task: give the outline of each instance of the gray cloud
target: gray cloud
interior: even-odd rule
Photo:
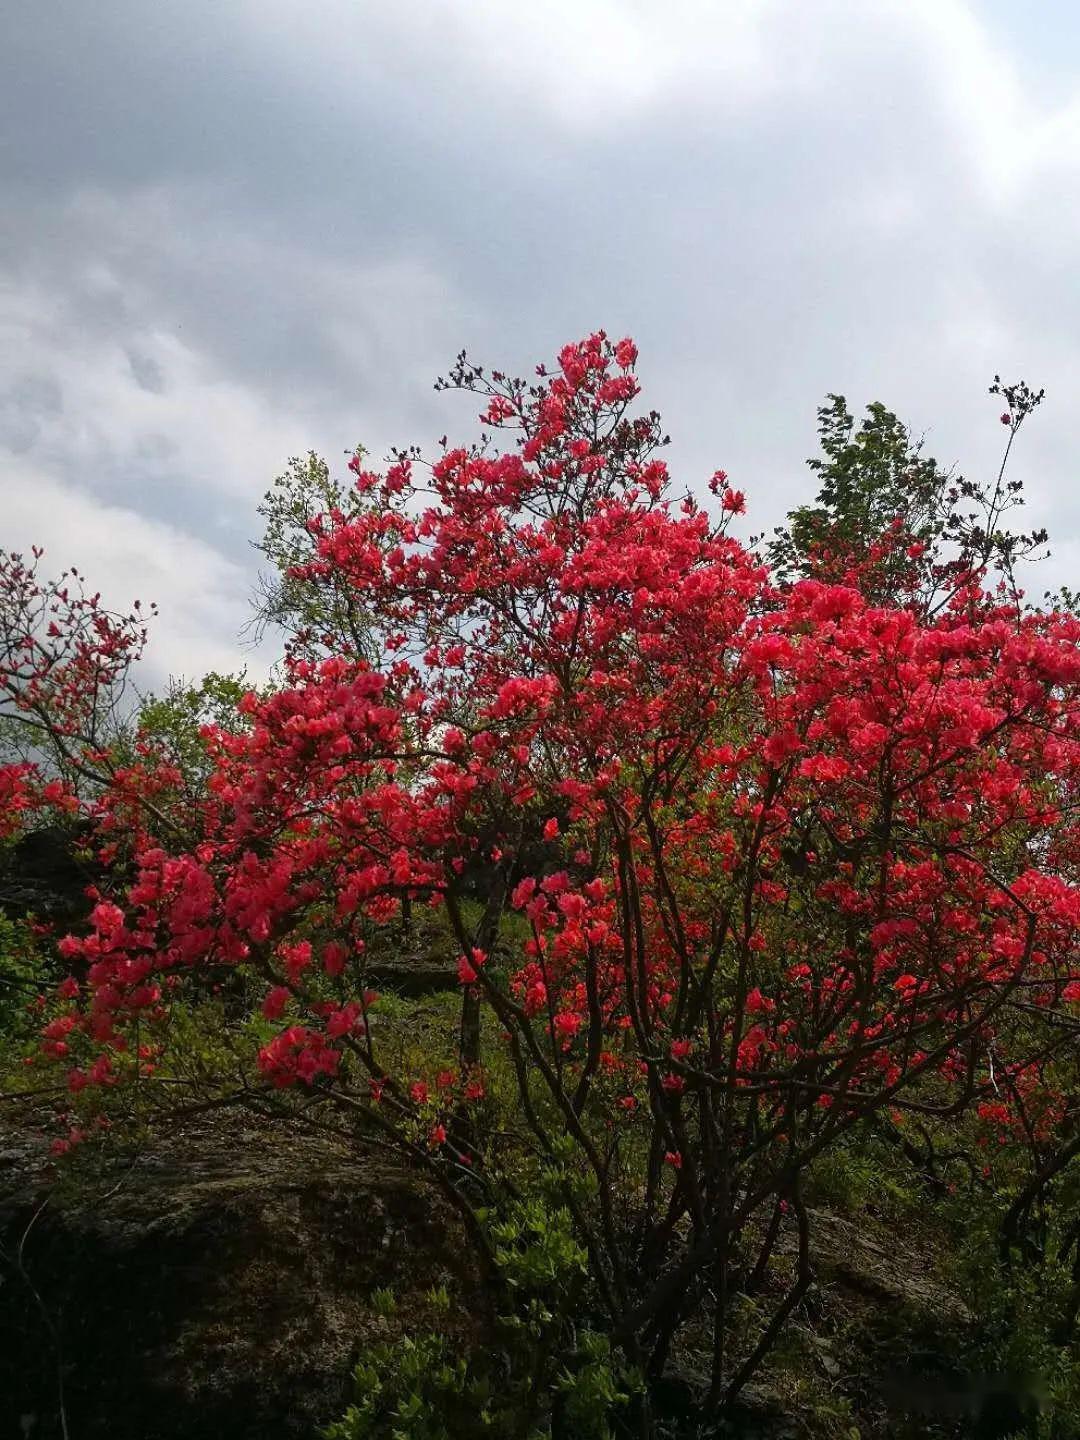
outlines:
[[[162,651],[190,671],[229,652],[244,613],[256,500],[287,456],[312,446],[334,458],[361,439],[376,450],[470,425],[466,406],[432,394],[431,381],[461,346],[519,370],[597,325],[638,337],[648,400],[664,409],[679,477],[696,484],[722,463],[749,494],[753,529],[773,524],[805,493],[815,407],[826,390],[885,400],[923,430],[938,457],[977,473],[995,465],[1000,433],[984,388],[996,369],[1047,385],[1051,396],[1019,453],[1035,512],[1062,538],[1049,580],[1071,579],[1080,511],[1073,480],[1073,393],[1080,377],[1080,292],[1072,275],[1080,224],[1080,99],[1046,15],[1055,13],[1074,47],[1080,35],[1067,7],[1046,6],[1039,31],[1014,31],[1009,6],[934,0],[841,3],[567,0],[512,10],[493,0],[401,0],[393,6],[333,0],[315,8],[290,0],[87,7],[74,1],[22,7],[0,68],[0,484],[6,499],[4,544],[83,543],[78,559],[93,572],[95,536],[113,586],[137,579],[165,600]],[[149,572],[131,561],[136,536],[155,558]],[[65,504],[82,519],[76,531],[56,514]]]
[[[50,419],[62,414],[63,402],[60,387],[50,375],[24,373],[13,377],[7,388],[0,396],[0,445],[6,446],[13,454],[20,455],[31,449],[41,436],[43,425]]]
[[[141,389],[151,394],[160,395],[164,393],[166,388],[165,377],[161,366],[153,356],[134,349],[128,349],[127,354],[128,363],[135,381]]]

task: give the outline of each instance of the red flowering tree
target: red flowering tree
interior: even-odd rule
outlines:
[[[125,685],[132,663],[139,658],[147,634],[138,604],[129,615],[115,614],[102,605],[100,594],[87,594],[83,577],[72,569],[53,581],[42,580],[39,570],[42,551],[35,549],[29,561],[17,554],[0,552],[0,737],[4,748],[0,779],[0,834],[17,826],[19,813],[38,803],[56,804],[71,809],[73,792],[82,784],[99,791],[109,778],[109,748],[117,733],[117,717],[123,710]]]
[[[636,415],[636,348],[598,334],[565,350],[531,385],[460,362],[444,386],[480,396],[487,435],[474,447],[446,448],[431,466],[404,453],[380,476],[354,464],[362,504],[310,517],[311,549],[291,579],[311,590],[349,587],[382,643],[379,661],[297,647],[276,692],[243,699],[243,724],[205,729],[214,768],[186,845],[150,822],[162,783],[150,760],[103,787],[105,813],[133,817],[146,796],[132,885],[94,910],[91,933],[62,943],[81,974],[45,1031],[45,1047],[82,1090],[138,1071],[137,1044],[164,1043],[170,1004],[209,975],[243,974],[277,1029],[259,1055],[260,1082],[271,1092],[303,1094],[306,1116],[336,1113],[362,1140],[393,1147],[429,1170],[462,1210],[478,1248],[489,1246],[475,1207],[500,1182],[485,1093],[497,1065],[513,1077],[519,1147],[553,1164],[610,1333],[647,1375],[661,1375],[680,1326],[705,1316],[713,1333],[709,1410],[732,1402],[811,1280],[810,1224],[801,1185],[811,1162],[872,1115],[962,1115],[1035,1078],[1076,998],[1080,622],[1068,615],[1022,614],[985,596],[973,569],[936,612],[878,604],[855,584],[809,579],[776,590],[764,565],[725,531],[743,498],[715,475],[719,520],[692,497],[671,494],[656,414]],[[452,1071],[394,1067],[383,1052],[366,965],[405,903],[437,907],[456,936],[463,1001],[458,1063]],[[734,1332],[734,1297],[761,1286],[785,1228],[796,1233],[796,1267],[760,1333]]]

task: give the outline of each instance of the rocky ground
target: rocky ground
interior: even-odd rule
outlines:
[[[345,1408],[352,1362],[360,1347],[416,1325],[450,1329],[464,1346],[481,1343],[488,1323],[482,1289],[453,1210],[419,1178],[382,1158],[358,1156],[332,1137],[265,1129],[267,1123],[243,1111],[219,1111],[186,1125],[142,1150],[83,1161],[81,1172],[56,1188],[44,1139],[9,1126],[0,1135],[0,1438],[62,1439],[61,1398],[70,1440],[278,1440],[307,1436]],[[933,1255],[882,1227],[819,1209],[812,1214],[817,1282],[781,1360],[747,1392],[738,1433],[765,1436],[892,1436],[1005,1434],[983,1418],[985,1394],[933,1358],[974,1321],[963,1300],[935,1281]],[[379,1313],[371,1297],[384,1286],[398,1299],[392,1318]],[[452,1308],[436,1315],[427,1294],[434,1285],[448,1288]],[[680,1360],[688,1383],[695,1382],[692,1344]]]
[[[443,1201],[406,1172],[374,1159],[356,1160],[333,1141],[300,1133],[270,1144],[258,1120],[235,1112],[191,1125],[150,1149],[110,1161],[52,1194],[42,1144],[10,1130],[0,1141],[0,1435],[46,1440],[63,1434],[58,1415],[61,1393],[71,1440],[256,1440],[306,1436],[345,1408],[352,1358],[360,1346],[423,1317],[432,1285],[446,1285],[456,1302],[438,1324],[458,1328],[463,1344],[473,1339],[484,1302],[454,1217]],[[392,1287],[398,1302],[392,1321],[374,1312],[370,1296],[379,1287]]]

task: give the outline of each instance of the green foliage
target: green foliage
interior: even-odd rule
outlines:
[[[607,1338],[580,1325],[579,1318],[589,1259],[574,1237],[570,1212],[550,1199],[565,1178],[548,1171],[535,1193],[507,1204],[499,1213],[481,1212],[512,1304],[498,1319],[499,1345],[478,1347],[465,1355],[444,1335],[424,1328],[393,1343],[381,1342],[363,1350],[354,1372],[355,1400],[343,1417],[324,1432],[325,1440],[464,1440],[484,1434],[495,1440],[538,1440],[553,1433],[553,1424],[567,1440],[611,1440],[613,1424],[638,1387]],[[391,1292],[379,1289],[372,1294],[372,1309],[386,1323],[398,1314]],[[433,1287],[426,1298],[434,1312],[449,1315],[452,1301],[445,1287]]]
[[[196,685],[174,680],[164,697],[149,697],[144,700],[139,713],[140,728],[149,736],[176,736],[181,746],[191,744],[192,734],[202,725],[207,724],[229,727],[236,724],[235,707],[249,688],[245,672],[223,674],[211,671]]]
[[[789,583],[806,576],[836,581],[856,567],[864,594],[880,603],[937,605],[969,571],[994,570],[1015,595],[1015,565],[1035,555],[1046,544],[1046,531],[1016,532],[1007,527],[1006,516],[1023,505],[1023,482],[1005,477],[1013,438],[1044,397],[1022,382],[1005,386],[997,376],[989,392],[1004,401],[1008,437],[999,473],[991,483],[973,482],[942,468],[892,411],[879,402],[870,403],[858,425],[843,395],[830,394],[817,413],[821,454],[807,462],[820,484],[814,503],[797,507],[766,548],[776,578]],[[892,543],[879,544],[891,532]]]
[[[284,628],[296,648],[318,651],[329,649],[377,661],[381,650],[370,617],[358,604],[355,589],[339,580],[317,584],[297,576],[296,570],[316,558],[316,543],[308,523],[314,518],[334,514],[350,519],[363,513],[366,502],[354,488],[343,486],[331,476],[327,463],[313,451],[302,457],[292,457],[257,509],[266,524],[262,539],[256,546],[272,568],[262,579],[254,626],[258,636],[270,625]],[[362,446],[354,453],[363,456]]]
[[[442,1336],[427,1332],[415,1338],[407,1336],[394,1343],[382,1343],[365,1350],[353,1371],[357,1398],[342,1418],[325,1429],[325,1440],[421,1440],[455,1440],[471,1422],[479,1433],[491,1427],[490,1390],[470,1378],[468,1361],[463,1356],[454,1356],[449,1342]]]
[[[366,1347],[352,1372],[356,1398],[341,1418],[323,1430],[324,1440],[468,1440],[475,1435],[488,1435],[494,1440],[540,1439],[552,1434],[553,1415],[558,1414],[559,1434],[570,1440],[610,1440],[612,1415],[625,1408],[631,1393],[609,1342],[605,1336],[584,1330],[576,1348],[559,1368],[524,1369],[512,1364],[508,1375],[483,1351],[464,1356],[446,1335],[427,1331]]]
[[[396,1298],[392,1290],[387,1287],[380,1287],[372,1292],[370,1303],[373,1310],[377,1315],[387,1318],[395,1313],[397,1306]]]
[[[850,1215],[871,1211],[879,1215],[909,1217],[926,1203],[909,1168],[903,1169],[894,1164],[894,1158],[874,1136],[855,1134],[815,1159],[808,1178],[807,1193],[813,1202]]]
[[[137,719],[137,732],[140,738],[155,746],[181,771],[190,789],[200,789],[212,771],[206,745],[200,733],[202,726],[218,726],[227,730],[235,730],[242,720],[237,711],[238,702],[250,687],[243,672],[228,675],[210,671],[198,684],[190,684],[178,679],[171,680],[164,696],[149,696],[142,702]]]
[[[563,1367],[556,1379],[565,1433],[577,1440],[607,1440],[612,1433],[611,1417],[623,1411],[635,1392],[641,1389],[639,1378],[627,1372],[614,1351],[608,1338],[602,1334],[586,1331],[581,1334],[578,1349],[571,1362]]]
[[[858,427],[844,396],[831,394],[818,411],[818,429],[822,455],[807,462],[820,482],[815,504],[800,506],[790,513],[788,531],[778,531],[769,556],[779,570],[803,572],[812,567],[814,550],[825,543],[838,544],[850,552],[863,555],[897,516],[904,516],[907,533],[915,540],[930,541],[940,530],[939,501],[948,477],[933,458],[922,455],[922,443],[915,441],[897,416],[878,401],[867,406],[866,416]]]
[[[547,1198],[541,1195],[518,1201],[507,1218],[490,1226],[497,1261],[509,1286],[524,1295],[553,1304],[564,1297],[574,1279],[587,1273],[587,1254],[575,1238],[569,1211],[562,1207],[552,1208]],[[545,1319],[552,1317],[545,1310]]]
[[[1004,1377],[1022,1407],[1030,1413],[1031,1422],[1025,1434],[1041,1440],[1080,1440],[1080,1350],[1064,1322],[1075,1283],[1072,1267],[1050,1245],[1037,1262],[998,1258],[1002,1197],[992,1193],[980,1198],[971,1195],[949,1207],[962,1219],[951,1261],[955,1280],[980,1323],[962,1360],[970,1373]],[[1051,1226],[1070,1222],[1076,1211],[1065,1207],[1049,1216]]]
[[[35,1022],[28,1011],[28,1006],[40,992],[44,983],[43,960],[30,927],[25,921],[12,919],[0,912],[0,1043],[17,1043],[29,1037],[34,1032]]]

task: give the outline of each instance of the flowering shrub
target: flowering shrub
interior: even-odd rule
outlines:
[[[1047,1057],[1070,1032],[1077,988],[1080,623],[1070,614],[1027,613],[983,590],[982,556],[955,570],[941,605],[887,604],[860,588],[858,570],[776,586],[762,561],[727,532],[744,499],[716,472],[717,514],[670,487],[657,415],[636,413],[636,348],[598,334],[567,348],[531,385],[460,362],[443,386],[478,396],[489,437],[425,463],[409,451],[378,474],[353,461],[360,505],[310,516],[311,544],[291,577],[305,594],[353,592],[380,643],[377,663],[350,643],[290,646],[279,688],[241,698],[236,724],[203,727],[211,767],[203,798],[181,828],[158,803],[174,781],[150,745],[124,770],[75,741],[63,692],[51,713],[8,660],[0,684],[102,781],[94,805],[106,835],[123,827],[134,870],[126,892],[96,904],[88,934],[61,942],[76,978],[45,1029],[42,1046],[82,1090],[146,1072],[176,999],[206,976],[244,975],[274,1027],[252,1083],[310,1094],[312,1105],[427,1167],[460,1207],[477,1247],[494,1259],[477,1207],[498,1177],[491,1143],[474,1117],[496,1058],[513,1074],[520,1146],[562,1165],[565,1204],[608,1330],[632,1366],[657,1377],[684,1322],[705,1313],[714,1333],[710,1409],[732,1402],[810,1283],[809,1221],[799,1185],[808,1165],[871,1116],[979,1114],[988,1126],[1014,1124],[1018,1091],[1041,1126],[1053,1127],[1064,1103],[1048,1080]],[[462,1004],[458,1063],[435,1073],[394,1071],[381,1051],[367,957],[407,903],[437,908],[457,939]],[[799,1235],[795,1277],[759,1336],[733,1337],[728,1324],[748,1245],[763,1268],[784,1224]],[[101,664],[119,643],[105,628]]]

